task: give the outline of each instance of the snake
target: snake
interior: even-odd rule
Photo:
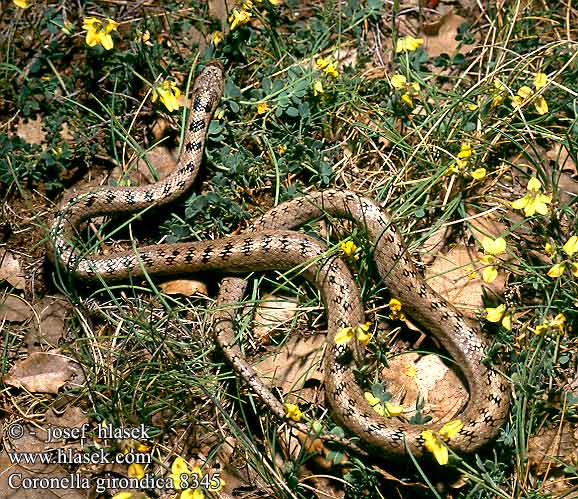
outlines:
[[[236,312],[247,288],[246,273],[300,268],[302,276],[320,291],[327,317],[327,347],[323,362],[325,394],[335,420],[355,438],[324,436],[361,453],[390,458],[403,458],[410,453],[419,458],[427,453],[424,431],[440,432],[442,424],[411,424],[398,417],[385,418],[372,409],[354,375],[359,344],[335,340],[339,332],[365,323],[364,305],[351,271],[338,253],[329,251],[325,242],[297,230],[304,224],[326,216],[350,220],[365,234],[378,273],[385,288],[401,302],[406,316],[440,343],[452,359],[467,384],[469,399],[456,418],[464,425],[445,444],[455,452],[463,454],[476,451],[496,437],[508,417],[511,394],[508,380],[499,368],[485,362],[489,341],[477,325],[429,286],[413,264],[402,238],[385,209],[371,199],[349,190],[329,189],[302,195],[277,205],[254,220],[241,233],[211,240],[142,246],[105,255],[84,253],[78,248],[83,226],[91,217],[132,212],[167,203],[179,197],[190,188],[201,166],[207,130],[224,91],[224,69],[219,61],[206,64],[194,82],[179,159],[174,170],[164,179],[145,186],[103,186],[70,196],[56,209],[48,238],[47,256],[58,269],[78,279],[104,281],[133,278],[146,274],[157,276],[214,271],[224,276],[219,287],[213,329],[215,341],[234,370],[274,415],[306,433],[312,434],[312,427],[304,421],[288,419],[285,405],[256,373],[237,344],[234,322]]]

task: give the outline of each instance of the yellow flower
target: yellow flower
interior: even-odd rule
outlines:
[[[533,91],[530,87],[526,86],[522,86],[517,92],[517,93],[513,98],[513,103],[515,107],[518,107],[522,105],[532,96],[533,92]]]
[[[549,110],[548,105],[544,97],[542,96],[537,96],[534,102],[534,105],[536,110],[539,115],[543,115],[548,113]]]
[[[548,331],[553,331],[557,330],[557,333],[564,334],[566,319],[565,315],[563,313],[559,313],[553,318],[548,320],[541,324],[537,326],[534,332],[536,335],[540,335]]]
[[[196,489],[187,489],[182,492],[179,498],[180,499],[205,499],[205,496],[203,492],[198,488]]]
[[[500,254],[505,252],[507,244],[504,238],[500,237],[495,240],[489,237],[485,236],[482,241],[482,245],[486,254],[495,255]]]
[[[314,96],[316,96],[324,93],[324,91],[322,83],[320,80],[316,80],[313,85],[313,90]]]
[[[548,207],[547,205],[551,203],[551,196],[545,195],[540,192],[542,186],[539,180],[534,177],[532,177],[528,183],[527,188],[527,194],[522,198],[511,203],[512,208],[517,209],[524,209],[525,217],[533,216],[536,212],[542,215],[546,215],[548,212]]]
[[[401,96],[402,101],[406,103],[408,106],[413,108],[413,102],[411,96],[407,93],[406,93]]]
[[[287,149],[286,145],[282,144],[279,144],[277,147],[277,151],[279,155],[283,155],[286,153]]]
[[[330,76],[334,77],[338,77],[338,73],[334,65],[330,60],[330,59],[320,57],[315,61],[317,66]]]
[[[145,474],[144,469],[142,465],[137,463],[134,463],[129,465],[128,470],[128,476],[131,477],[135,477],[139,479],[143,478]]]
[[[469,159],[472,155],[472,149],[470,144],[466,142],[462,143],[460,147],[460,151],[457,155],[458,159],[460,159],[464,160]]]
[[[346,327],[339,330],[335,337],[336,344],[342,344],[346,343],[350,341],[355,337],[364,347],[368,344],[373,334],[368,332],[371,325],[369,321],[367,323],[353,327]]]
[[[555,255],[556,253],[556,249],[555,245],[549,242],[545,244],[544,248],[545,254],[551,257]]]
[[[258,104],[257,105],[257,113],[259,114],[263,114],[269,111],[270,109],[269,105],[265,102],[263,102]]]
[[[563,249],[566,254],[571,257],[572,256],[578,251],[578,236],[574,235],[568,239],[568,241],[564,244]]]
[[[390,309],[389,319],[396,320],[405,321],[405,316],[403,312],[401,312],[402,306],[401,302],[395,298],[391,298],[388,305]]]
[[[440,465],[447,465],[449,456],[447,447],[441,438],[438,437],[432,430],[426,430],[421,433],[421,435],[424,440],[424,445],[427,450],[434,455],[435,458]]]
[[[133,495],[133,493],[128,491],[121,491],[112,496],[112,499],[131,499]]]
[[[501,321],[502,326],[506,329],[511,330],[511,314],[506,312],[506,306],[502,304],[495,308],[485,308],[486,314],[487,312],[486,319],[490,322],[496,323]]]
[[[535,77],[534,78],[534,86],[536,90],[538,90],[544,87],[548,84],[548,79],[546,74],[542,73],[536,73]]]
[[[485,177],[487,172],[486,173],[486,169],[482,167],[475,169],[470,175],[476,180],[479,180]]]
[[[243,9],[239,10],[237,9],[233,9],[232,13],[229,17],[230,29],[232,32],[236,27],[241,26],[249,22],[252,14]]]
[[[369,392],[364,392],[364,395],[369,404],[376,413],[384,417],[395,417],[401,415],[403,411],[403,406],[394,405],[387,402],[383,402],[379,399]]]
[[[403,370],[403,374],[404,374],[408,377],[412,378],[416,376],[417,372],[416,368],[412,365],[410,364],[408,364],[404,366]]]
[[[223,36],[221,32],[219,31],[214,31],[211,36],[211,38],[213,45],[218,46],[223,40]]]
[[[497,107],[503,102],[506,91],[506,87],[498,80],[493,80],[493,88],[491,92],[492,97],[491,107]]]
[[[86,37],[86,44],[92,47],[98,44],[102,46],[105,50],[109,50],[113,48],[113,41],[110,33],[118,28],[118,23],[111,19],[106,19],[106,26],[104,26],[102,21],[94,17],[86,17],[83,21],[83,29],[87,30]]]
[[[455,437],[464,426],[460,420],[453,420],[443,425],[438,434],[437,434],[430,430],[426,430],[421,433],[421,435],[424,440],[424,445],[427,450],[432,453],[437,461],[441,465],[446,465],[448,462],[449,453],[445,442],[450,440]]]
[[[298,405],[289,403],[284,403],[286,404],[283,404],[286,414],[286,416],[294,421],[300,421],[302,417],[302,413],[299,408]]]
[[[468,104],[468,106],[467,106],[470,111],[474,111],[478,109],[479,106],[476,104]]]
[[[338,76],[338,73],[336,69],[333,64],[328,64],[323,70],[325,73],[334,78]]]
[[[27,0],[13,0],[13,3],[18,7],[22,9],[25,9],[29,7],[29,1]]]
[[[407,82],[407,80],[405,76],[400,74],[396,74],[391,77],[391,86],[398,90],[404,88]]]
[[[445,440],[450,440],[455,437],[464,426],[463,422],[459,420],[453,420],[443,425],[439,432],[440,436]]]
[[[548,276],[553,278],[557,278],[561,276],[564,273],[566,266],[564,263],[557,263],[552,266],[547,273]]]
[[[397,40],[396,49],[396,53],[401,53],[412,52],[418,49],[425,41],[421,38],[415,38],[411,36],[406,36]]]
[[[350,258],[353,258],[357,260],[359,258],[356,254],[356,253],[358,249],[354,242],[350,240],[344,242],[343,243],[342,241],[340,245],[341,249],[346,256]]]
[[[155,102],[158,97],[165,106],[169,112],[176,110],[180,107],[179,96],[180,98],[181,93],[179,89],[176,85],[176,82],[168,80],[166,80],[162,82],[162,84],[158,85],[153,88],[152,101]]]
[[[181,490],[181,474],[190,475],[191,471],[186,461],[181,457],[177,456],[173,462],[171,468],[171,474],[168,475],[173,481],[175,489]]]
[[[365,324],[359,325],[355,328],[355,334],[360,344],[364,346],[368,345],[373,335],[369,330],[371,326],[371,322],[366,322]]]

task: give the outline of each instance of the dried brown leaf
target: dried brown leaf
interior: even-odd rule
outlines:
[[[444,53],[452,55],[458,52],[458,47],[460,43],[456,38],[460,25],[466,21],[463,17],[451,13],[443,17],[437,28],[437,34],[423,34],[424,46],[427,52],[430,57],[436,57]],[[460,52],[465,53],[471,50],[471,46],[462,46]],[[431,30],[433,26],[428,26],[429,30]],[[432,31],[427,31],[431,33]]]
[[[59,340],[63,337],[65,330],[65,320],[69,307],[68,302],[62,298],[58,297],[45,297],[34,305],[34,309],[39,320],[39,323],[35,324],[27,334],[25,340],[28,346],[28,352],[31,353],[40,349],[43,344],[47,344],[54,347],[58,345]]]
[[[50,352],[36,352],[31,354],[28,358],[19,361],[13,366],[8,375],[4,377],[4,383],[12,386],[24,388],[33,393],[46,393],[57,394],[59,389],[76,374],[75,363],[73,360],[61,354],[57,351]]]
[[[6,295],[0,305],[0,322],[5,320],[11,322],[23,322],[31,318],[33,314],[31,306],[22,299],[12,295]]]
[[[35,120],[26,120],[22,118],[19,121],[17,126],[16,135],[25,141],[30,144],[41,144],[44,142],[46,134],[42,129],[43,121],[39,114]]]
[[[476,273],[477,269],[481,269],[482,265],[479,261],[478,252],[468,247],[463,243],[458,243],[445,254],[438,254],[433,264],[425,270],[430,286],[469,317],[474,317],[476,310],[483,306],[482,295],[482,286],[483,282],[480,276]],[[503,279],[500,274],[496,280]]]
[[[25,288],[26,283],[24,274],[22,273],[20,263],[16,257],[11,252],[6,250],[0,254],[0,281],[5,280],[15,288],[22,290]]]
[[[388,392],[392,394],[392,403],[405,406],[404,416],[411,416],[415,411],[418,398],[423,404],[422,414],[432,416],[434,422],[445,422],[451,420],[459,411],[468,399],[468,393],[457,375],[443,363],[439,356],[432,354],[424,356],[412,352],[394,357],[390,362],[390,367],[383,370],[381,376],[386,383]]]
[[[569,423],[565,423],[560,426],[553,426],[540,431],[537,435],[529,437],[527,453],[530,465],[533,466],[538,474],[543,474],[551,469],[578,462],[578,430]]]
[[[306,380],[311,379],[321,380],[322,376],[319,371],[325,340],[324,336],[314,336],[306,339],[294,336],[281,348],[253,366],[258,375],[270,385],[279,386],[285,394],[302,388]],[[313,403],[315,396],[310,390],[301,390],[299,393],[299,397]]]
[[[166,295],[181,295],[189,297],[198,294],[206,296],[208,295],[207,285],[202,282],[194,280],[173,280],[160,284],[159,286]]]
[[[266,294],[263,298],[256,311],[255,318],[254,336],[263,344],[269,343],[269,338],[271,334],[285,324],[289,323],[295,315],[298,309],[298,305],[297,300],[291,298],[275,296],[271,294]]]
[[[137,158],[126,166],[126,170],[122,170],[118,167],[113,170],[112,177],[118,179],[128,176],[132,184],[137,185],[144,185],[153,183],[156,181],[151,171],[156,172],[160,180],[166,178],[175,168],[177,163],[173,154],[165,146],[157,146],[146,152],[145,159],[141,158]]]

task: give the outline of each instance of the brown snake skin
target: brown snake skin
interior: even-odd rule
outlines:
[[[462,372],[469,388],[469,401],[458,417],[465,425],[447,445],[456,452],[472,452],[495,437],[508,415],[510,395],[508,382],[498,371],[484,366],[486,340],[478,329],[467,322],[463,315],[428,286],[417,272],[408,256],[398,233],[381,208],[372,201],[349,191],[327,190],[288,201],[274,208],[256,220],[243,234],[212,241],[147,246],[103,256],[81,255],[73,244],[80,222],[96,215],[129,212],[168,202],[178,197],[190,187],[201,165],[206,131],[223,89],[223,71],[219,63],[212,63],[205,68],[195,82],[184,144],[177,168],[165,180],[143,187],[105,187],[81,194],[67,201],[56,214],[50,235],[48,255],[60,268],[81,278],[121,279],[144,274],[172,274],[214,270],[226,273],[293,269],[297,266],[304,267],[303,275],[321,291],[327,313],[329,346],[325,358],[325,384],[327,397],[339,423],[361,439],[361,446],[382,457],[404,456],[409,451],[420,457],[425,451],[421,432],[427,428],[438,432],[440,425],[421,426],[408,424],[397,418],[384,418],[373,411],[353,377],[350,345],[335,345],[334,336],[342,328],[364,323],[364,309],[356,286],[346,265],[336,256],[327,257],[327,247],[316,239],[291,230],[313,219],[326,215],[352,220],[365,232],[373,249],[374,259],[385,287],[402,302],[405,314],[415,323],[432,334],[446,349]],[[246,288],[244,279],[232,277],[223,280],[218,297],[215,324],[216,339],[230,363],[278,418],[287,419],[283,404],[259,378],[244,358],[236,343],[232,321]],[[359,452],[365,452],[348,440],[325,435]],[[299,429],[311,433],[311,428],[303,422],[291,423]]]

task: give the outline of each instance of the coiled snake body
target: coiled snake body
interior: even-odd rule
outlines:
[[[395,418],[384,418],[373,411],[354,379],[349,345],[336,344],[334,338],[339,329],[365,323],[363,305],[351,274],[345,264],[337,257],[326,258],[327,248],[316,239],[291,230],[313,219],[327,214],[352,220],[365,232],[373,249],[376,265],[386,287],[402,302],[406,315],[437,338],[459,366],[469,386],[469,402],[458,417],[465,425],[447,444],[457,452],[471,452],[493,438],[509,413],[509,386],[501,374],[483,364],[487,342],[478,329],[467,323],[463,315],[428,286],[416,271],[405,250],[399,235],[382,209],[372,201],[349,191],[329,190],[294,199],[277,206],[259,218],[242,234],[212,241],[147,246],[104,256],[82,256],[72,242],[78,225],[89,217],[137,210],[171,201],[187,190],[196,176],[202,159],[205,137],[212,114],[222,94],[223,76],[221,65],[214,63],[205,67],[196,81],[192,94],[192,104],[181,154],[176,170],[162,181],[143,187],[105,187],[81,194],[67,201],[56,214],[50,235],[48,256],[64,270],[82,278],[118,279],[144,274],[169,274],[213,270],[229,273],[290,269],[300,265],[306,267],[302,274],[321,290],[327,313],[329,347],[325,359],[325,384],[327,397],[339,422],[362,440],[365,447],[386,457],[403,456],[409,451],[418,457],[424,453],[424,441],[421,434],[424,429],[439,430],[439,426],[410,425]],[[274,413],[281,418],[286,416],[283,404],[259,378],[243,357],[237,345],[232,324],[236,305],[243,297],[247,283],[241,278],[227,277],[221,283],[215,320],[215,336],[229,362]],[[291,423],[304,432],[312,432],[305,423]],[[339,438],[331,438],[358,450],[357,446]]]

